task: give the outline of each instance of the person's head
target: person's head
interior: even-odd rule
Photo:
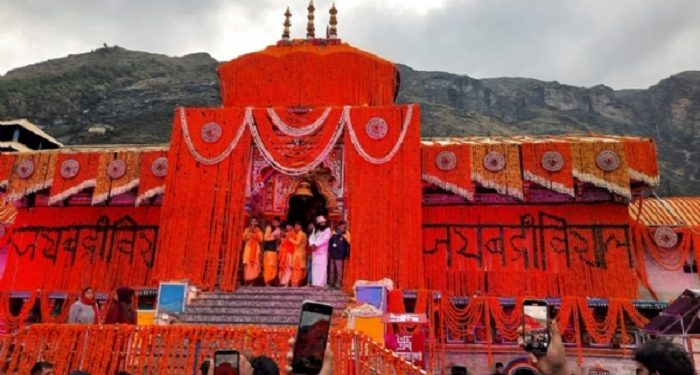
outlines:
[[[31,375],[53,375],[55,374],[54,370],[54,366],[51,362],[39,361],[41,362],[36,362],[31,369],[30,372]]]
[[[272,221],[272,226],[275,227],[279,227],[280,225],[280,218],[278,217],[274,217]]]
[[[258,219],[256,217],[252,217],[250,220],[250,225],[251,227],[255,227],[258,226]]]
[[[339,221],[336,226],[337,232],[341,233],[346,231],[347,229],[347,222],[343,220]]]
[[[316,218],[316,225],[321,228],[325,228],[327,225],[327,219],[322,215],[321,215]]]
[[[294,228],[296,232],[298,232],[302,230],[302,223],[300,221],[296,221],[294,224]]]
[[[260,356],[250,359],[250,365],[252,366],[254,375],[278,375],[280,372],[278,367],[274,360],[268,357],[264,356]]]
[[[201,375],[207,375],[210,367],[211,363],[209,359],[207,359],[200,365],[200,369]]]
[[[285,230],[288,232],[292,230],[293,230],[294,227],[292,223],[291,223],[288,222],[284,224]]]
[[[636,374],[641,375],[694,375],[695,373],[689,355],[681,346],[667,341],[659,340],[653,340],[648,342],[634,352],[634,359],[637,363],[637,370]]]
[[[130,304],[132,301],[133,297],[135,293],[134,289],[132,289],[128,287],[119,287],[116,292],[118,301],[122,303]]]
[[[499,374],[503,374],[504,372],[504,367],[503,363],[499,362],[496,362],[495,367],[496,373]]]
[[[89,300],[94,300],[95,296],[94,294],[94,290],[90,287],[87,287],[83,289],[81,295],[84,299]]]

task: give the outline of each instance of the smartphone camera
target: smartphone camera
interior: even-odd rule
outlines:
[[[539,354],[543,354],[547,352],[550,340],[549,327],[549,309],[546,301],[542,300],[525,300],[523,306],[523,337],[526,351],[528,351]]]
[[[239,355],[238,351],[234,350],[216,350],[214,356],[214,373],[217,375],[239,375]]]
[[[325,349],[327,344],[330,327],[330,322],[333,310],[331,305],[309,301],[305,301],[302,305],[302,309],[295,342],[292,363],[293,374],[318,374],[322,368]]]

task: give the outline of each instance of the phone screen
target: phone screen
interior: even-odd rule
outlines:
[[[293,372],[303,374],[317,374],[322,367],[324,354],[327,342],[332,312],[332,306],[323,304],[308,302],[303,303],[294,349],[292,364]]]
[[[545,353],[549,344],[548,313],[548,307],[545,301],[526,301],[523,308],[523,329],[525,344],[525,350],[535,352]]]
[[[239,353],[234,350],[216,350],[214,357],[214,375],[238,375],[239,363]]]

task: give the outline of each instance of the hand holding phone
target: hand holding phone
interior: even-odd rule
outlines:
[[[214,374],[219,375],[239,375],[239,353],[235,350],[230,349],[226,350],[216,350],[214,356]]]
[[[549,308],[547,302],[543,300],[526,300],[523,304],[523,325],[522,330],[525,350],[533,353],[537,355],[541,355],[546,354],[550,342],[549,319]]]
[[[302,309],[293,350],[291,364],[293,374],[319,374],[324,364],[324,354],[326,349],[330,327],[330,322],[333,310],[331,305],[310,301],[304,301],[302,305]]]

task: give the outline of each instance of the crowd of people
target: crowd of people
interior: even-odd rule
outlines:
[[[255,285],[261,278],[265,286],[306,286],[339,288],[342,286],[345,264],[349,258],[351,238],[345,221],[338,221],[332,229],[328,224],[328,220],[323,216],[318,216],[314,223],[310,223],[305,231],[301,222],[282,223],[277,216],[262,228],[257,218],[251,218],[249,226],[244,230],[243,237],[244,244],[242,258],[244,269],[244,285],[249,286]]]

